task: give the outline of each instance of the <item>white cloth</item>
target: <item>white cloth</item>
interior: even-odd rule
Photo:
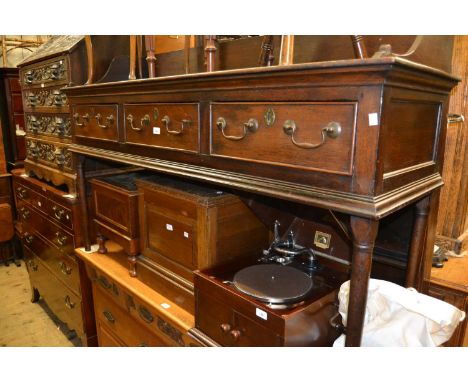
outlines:
[[[420,293],[411,287],[407,289],[391,282],[370,278],[369,283],[367,301],[361,346],[438,346],[450,339],[459,322],[465,318],[465,313],[448,303]],[[342,284],[339,293],[339,310],[343,323],[346,327],[347,319],[347,310],[349,294],[349,281]],[[335,342],[333,346],[344,346],[345,335],[341,335]]]

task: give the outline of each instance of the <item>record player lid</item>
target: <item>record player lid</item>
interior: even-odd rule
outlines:
[[[240,291],[258,300],[271,304],[293,304],[304,299],[313,287],[313,280],[305,273],[295,268],[276,264],[259,264],[244,268],[235,274],[233,280],[233,285]]]

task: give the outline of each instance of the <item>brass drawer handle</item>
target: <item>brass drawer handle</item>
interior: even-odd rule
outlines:
[[[66,213],[64,209],[59,209],[59,207],[55,205],[52,208],[52,209],[54,213],[55,218],[59,219],[57,220],[62,220],[65,214]]]
[[[104,316],[107,320],[108,321],[111,323],[115,323],[115,319],[111,312],[107,310],[105,310],[102,312]]]
[[[240,330],[232,330],[229,332],[231,336],[234,341],[238,341],[241,336],[241,334],[242,334]]]
[[[28,264],[32,271],[37,271],[38,269],[38,265],[36,264],[35,263],[33,260],[29,260],[28,263]]]
[[[33,235],[28,233],[29,232],[25,232],[24,237],[24,238],[26,242],[26,243],[31,244],[33,242],[34,238],[34,236]]]
[[[99,275],[97,279],[97,280],[101,285],[102,286],[106,289],[110,289],[112,285],[111,284],[104,276]]]
[[[67,295],[65,298],[65,304],[67,308],[72,309],[75,307],[76,303],[72,302],[69,296]]]
[[[139,308],[139,314],[140,316],[145,322],[150,323],[154,321],[154,319],[150,311],[149,311],[145,308],[141,306]]]
[[[28,70],[25,74],[24,76],[24,80],[25,84],[32,84],[33,82],[34,77],[33,76],[33,72],[32,70]]]
[[[26,189],[22,187],[18,187],[17,190],[17,196],[21,199],[25,199],[27,196],[27,191]]]
[[[62,106],[66,104],[66,95],[60,92],[60,90],[55,90],[52,92],[53,98],[53,104],[56,106]]]
[[[29,93],[27,97],[28,105],[33,106],[35,106],[36,105],[38,101],[38,96],[33,93]]]
[[[58,230],[55,234],[56,238],[56,242],[57,242],[59,246],[64,246],[66,244],[68,237],[65,235],[61,235],[61,232],[59,231]]]
[[[73,117],[75,122],[75,126],[82,127],[86,126],[88,123],[90,118],[88,113],[87,113],[82,116],[81,117],[83,121],[82,123],[79,122],[80,118],[80,117],[79,113],[74,113]]]
[[[20,209],[20,213],[21,215],[23,220],[28,220],[30,216],[30,211],[23,207]]]
[[[67,264],[61,261],[59,264],[61,272],[65,275],[70,275],[72,271],[72,268],[68,266],[67,265]]]
[[[143,115],[145,116],[140,119],[140,126],[142,127],[135,127],[133,124],[133,122],[134,118],[132,114],[129,114],[126,119],[130,125],[131,129],[135,131],[142,131],[144,127],[146,127],[150,125],[150,116],[147,114]]]
[[[63,69],[63,64],[53,64],[49,67],[50,77],[53,80],[58,80],[62,77],[64,68]]]
[[[464,122],[465,120],[464,116],[460,114],[448,114],[448,123],[451,123]]]
[[[112,115],[106,117],[106,124],[101,124],[102,117],[103,116],[99,113],[95,115],[95,118],[97,121],[98,126],[103,129],[107,129],[109,127],[114,124],[114,116]]]
[[[325,143],[326,137],[333,138],[337,138],[341,133],[342,129],[340,124],[336,122],[331,122],[321,130],[321,136],[322,134],[321,142],[313,144],[311,143],[300,143],[295,140],[294,135],[297,129],[296,123],[292,120],[286,120],[283,126],[283,129],[286,134],[291,136],[291,140],[294,145],[301,148],[308,149],[312,149],[317,148],[321,146]]]
[[[257,132],[258,126],[258,122],[257,120],[252,118],[247,121],[247,122],[243,124],[243,135],[239,136],[226,135],[225,130],[227,124],[226,120],[222,117],[218,117],[216,124],[218,128],[221,132],[224,137],[225,138],[230,140],[237,141],[244,139],[247,134],[249,131],[253,133]]]
[[[35,116],[29,116],[28,119],[29,125],[30,123],[30,128],[33,133],[37,134],[38,131],[40,126],[40,123]]]
[[[65,134],[65,130],[66,124],[63,118],[57,117],[56,116],[52,124],[54,132],[55,131],[57,131],[57,135],[62,138]]]
[[[174,135],[178,135],[182,134],[185,126],[190,124],[192,120],[188,119],[182,119],[181,124],[181,129],[179,130],[173,130],[169,129],[169,126],[171,122],[170,118],[167,115],[163,117],[162,120],[164,122],[167,133]]]
[[[232,328],[230,324],[224,323],[220,325],[220,328],[223,333],[229,333]]]

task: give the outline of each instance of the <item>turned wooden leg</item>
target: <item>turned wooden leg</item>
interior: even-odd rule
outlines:
[[[129,255],[128,257],[129,269],[129,273],[131,277],[136,277],[136,256],[134,255]]]
[[[135,80],[136,78],[136,46],[137,44],[136,35],[131,35],[130,38],[130,59],[129,76],[129,80]]]
[[[351,227],[353,235],[353,249],[350,288],[348,307],[348,313],[345,346],[360,346],[363,328],[367,298],[368,284],[371,269],[374,244],[378,229],[378,221],[352,216],[351,217]]]
[[[427,196],[415,204],[415,218],[412,233],[406,276],[406,287],[416,287],[416,278],[418,270],[422,260],[422,256],[425,248],[425,242],[427,223],[427,219],[429,211],[430,200],[430,196]]]
[[[105,243],[107,240],[107,238],[100,234],[98,234],[97,237],[97,242],[99,246],[98,251],[98,253],[102,254],[106,254],[108,252],[106,247]]]
[[[353,46],[354,51],[356,58],[363,59],[367,58],[368,56],[366,48],[364,41],[364,36],[360,35],[352,35],[351,38]]]
[[[77,161],[77,173],[78,191],[78,195],[80,202],[80,206],[81,222],[83,229],[83,236],[84,246],[86,251],[90,251],[91,249],[89,233],[88,216],[88,210],[86,192],[86,180],[84,175],[85,161],[85,157],[80,155]]]

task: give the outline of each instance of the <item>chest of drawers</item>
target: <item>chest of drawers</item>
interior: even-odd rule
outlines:
[[[25,255],[25,260],[30,278],[33,303],[42,297],[56,316],[71,330],[75,331],[83,345],[96,345],[96,330],[94,320],[91,286],[86,276],[83,263],[74,255],[74,248],[80,245],[82,238],[77,207],[77,199],[71,195],[47,185],[36,179],[28,177],[20,170],[13,170],[13,186],[19,222],[22,226],[22,242]]]
[[[88,274],[93,286],[94,306],[99,346],[200,346],[203,345],[188,332],[194,327],[194,319],[193,315],[181,308],[171,300],[155,291],[136,278],[130,276],[125,266],[120,265],[116,260],[120,255],[121,249],[114,242],[109,242],[108,246],[109,256],[103,256],[96,253],[86,253],[81,248],[76,249],[77,256],[85,262]]]

